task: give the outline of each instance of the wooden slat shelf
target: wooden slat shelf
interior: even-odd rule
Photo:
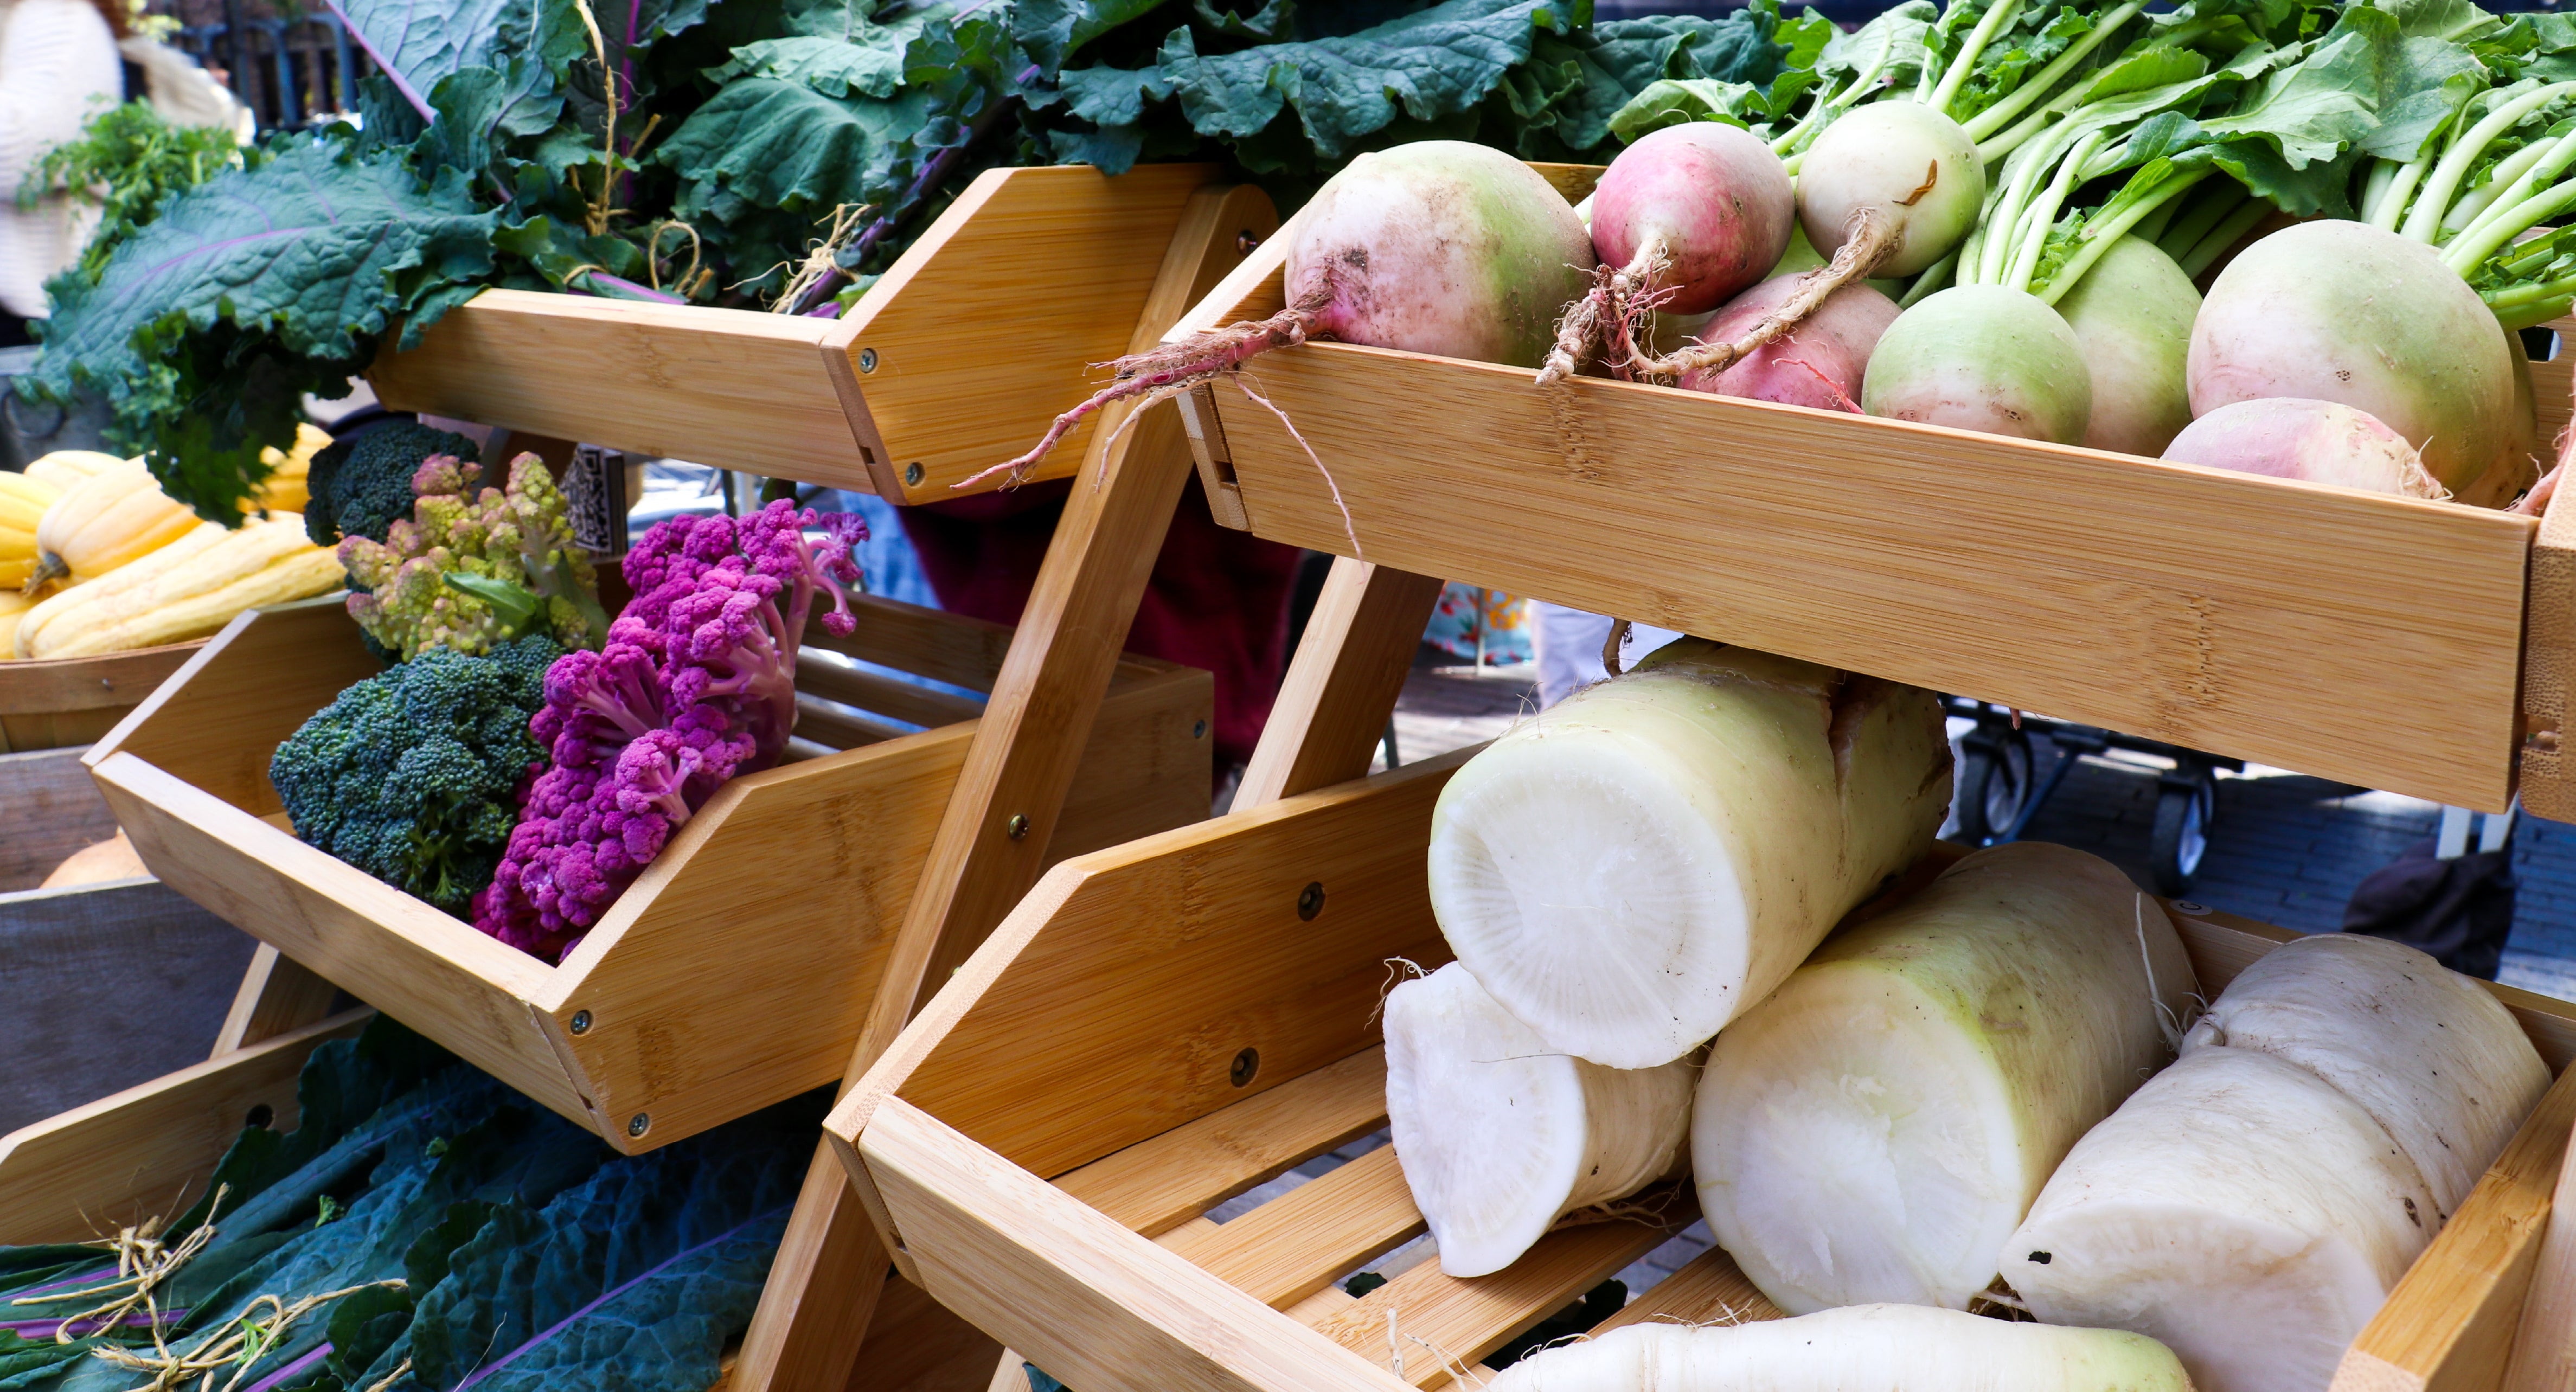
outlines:
[[[2554,750],[2564,682],[2534,681],[2553,704],[2524,713],[2524,681],[2576,646],[2576,569],[2552,570],[2561,541],[2530,518],[1902,422],[1583,377],[1542,390],[1525,369],[1332,343],[1312,343],[1259,357],[1246,372],[1314,448],[1312,458],[1274,415],[1222,381],[1183,398],[1195,452],[1219,518],[1274,540],[1588,609],[2305,773],[2495,812],[2509,803],[2527,730]],[[1281,305],[1286,234],[1259,250],[1167,337],[1274,313]],[[2576,817],[2576,793],[2553,758],[2523,766],[2524,805],[2547,816]],[[2565,420],[2573,343],[2533,374],[2548,422]]]
[[[148,867],[174,889],[629,1153],[652,1149],[838,1078],[976,727],[971,719],[907,735],[837,703],[863,693],[835,684],[798,736],[842,749],[734,780],[700,811],[560,966],[549,966],[293,838],[265,773],[274,746],[349,683],[378,670],[335,596],[243,615],[84,757]],[[1055,845],[1058,856],[1108,845],[1205,815],[1212,683],[1207,673],[1133,657],[1119,665]],[[857,633],[836,648],[905,671],[909,647],[928,633],[948,632],[950,654],[998,650],[1008,631],[957,616],[861,597]]]
[[[89,657],[0,661],[0,754],[89,744],[111,728],[204,646],[205,639],[184,643]]]
[[[754,473],[870,492],[907,504],[953,497],[952,484],[1023,451],[1053,418],[1058,387],[1085,364],[1123,354],[1191,199],[1218,171],[1207,165],[1148,165],[1111,179],[1086,166],[996,169],[979,176],[840,320],[508,290],[487,291],[441,318],[412,352],[385,352],[368,375],[387,407]],[[1076,469],[1096,427],[1085,425],[1038,477],[1061,477]]]
[[[1560,1228],[1503,1273],[1459,1280],[1425,1261],[1355,1301],[1327,1287],[1422,1230],[1390,1150],[1379,1149],[1218,1225],[1201,1216],[1217,1203],[1382,1123],[1384,1066],[1374,1011],[1392,957],[1434,968],[1449,956],[1431,915],[1422,873],[1432,804],[1466,751],[1071,860],[1051,872],[837,1107],[826,1128],[907,1278],[1069,1385],[1298,1390],[1433,1387],[1574,1299],[1697,1216],[1685,1183],[1655,1219]],[[2562,1071],[2557,1085],[2357,1341],[2336,1388],[2490,1388],[2529,1283],[2576,1106],[2576,1071]],[[1777,1318],[1723,1252],[1710,1251],[1609,1322]],[[2295,933],[2189,905],[2167,903],[2207,994]],[[2553,1071],[2576,1057],[2576,1005],[2496,986]],[[1307,883],[1326,886],[1323,912],[1304,922],[1295,907]],[[1258,1061],[1245,1085],[1233,1082],[1245,1049]],[[1961,852],[1946,846],[1922,874]]]

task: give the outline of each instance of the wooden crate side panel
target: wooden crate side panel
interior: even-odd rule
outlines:
[[[298,1119],[296,1084],[307,1055],[326,1041],[353,1035],[373,1012],[361,1009],[145,1083],[0,1137],[0,1245],[85,1241],[147,1217],[173,1217],[202,1194],[204,1182],[256,1106],[270,1108],[272,1130],[291,1131]]]
[[[1180,1257],[1137,1236],[898,1099],[879,1109],[863,1140],[865,1166],[910,1248],[919,1281],[929,1294],[1073,1387],[1153,1387],[1183,1392],[1323,1392],[1328,1388],[1399,1392],[1405,1385]]]
[[[282,808],[268,777],[268,764],[276,746],[348,685],[385,670],[366,650],[339,597],[328,596],[240,615],[89,754],[93,768],[118,752],[131,754],[227,805],[258,817]]]
[[[1433,968],[1450,955],[1431,918],[1421,867],[1422,837],[1439,790],[1462,756],[1454,755],[1070,861],[991,937],[960,976],[961,998],[917,1017],[915,1029],[942,1031],[916,1067],[900,1046],[889,1054],[904,1097],[1024,1168],[1059,1174],[1247,1096],[1230,1076],[1246,1048],[1258,1061],[1245,1087],[1267,1089],[1376,1044],[1375,1004],[1388,983],[1387,957],[1404,956]],[[1299,901],[1309,883],[1323,886],[1320,910],[1301,919]],[[855,1135],[858,1111],[846,1106],[832,1124]]]
[[[568,1076],[534,1008],[558,990],[554,969],[456,920],[128,753],[118,753],[92,768],[102,790],[146,865],[168,886],[573,1121],[591,1125],[579,1090]]]
[[[920,482],[905,481],[899,502],[948,498],[952,484],[1028,449],[1056,415],[1089,393],[1092,375],[1086,365],[1122,355],[1189,197],[1219,172],[1209,165],[1144,165],[1114,179],[1084,165],[986,172],[857,305],[833,341],[845,349],[894,473],[923,465]],[[1036,477],[1063,477],[1078,468],[1094,429],[1088,422],[1070,435]]]
[[[180,644],[87,657],[15,661],[0,666],[0,716],[130,709],[196,654],[206,642],[202,639]]]
[[[1137,680],[1115,683],[1104,699],[1048,848],[1050,862],[1105,849],[1207,818],[1213,769],[1213,676],[1195,669],[1177,669]]]
[[[2347,1351],[2334,1380],[2334,1392],[2374,1392],[2399,1388],[2429,1392],[2494,1392],[2501,1382],[2549,1219],[2552,1199],[2576,1122],[2576,1069],[2563,1072],[2538,1107]]]
[[[381,354],[368,375],[386,406],[510,428],[528,433],[863,491],[875,491],[856,437],[816,349],[834,327],[829,321],[746,310],[652,304],[548,293],[488,289],[430,327],[419,349]]]
[[[1541,393],[1523,370],[1336,344],[1314,344],[1265,356],[1260,380],[1330,470],[1357,528],[1355,548],[1322,474],[1271,413],[1220,390],[1214,406],[1254,530],[1268,538],[1481,584],[2198,748],[2460,805],[2500,811],[2510,794],[2525,564],[2531,519],[1843,414],[1584,378]]]
[[[53,749],[0,755],[0,894],[35,889],[71,853],[116,835],[116,822],[98,793],[77,749]]]
[[[576,982],[550,1011],[620,1148],[650,1149],[831,1081],[840,1073],[867,1009],[893,928],[900,923],[973,730],[963,723],[738,779],[689,822],[563,965]],[[645,1137],[629,1139],[622,1128],[638,1112],[651,1118]],[[591,1016],[586,1033],[569,1034],[575,1012]]]

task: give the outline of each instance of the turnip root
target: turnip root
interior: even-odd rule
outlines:
[[[1787,977],[1840,917],[1926,850],[1948,803],[1949,754],[1938,706],[1929,692],[1691,638],[1665,646],[1628,675],[1595,685],[1510,730],[1452,775],[1434,811],[1428,859],[1429,899],[1463,967],[1553,1049],[1613,1068],[1647,1069],[1682,1057]]]
[[[1388,1115],[1402,1172],[1436,1242],[1443,1272],[1464,1278],[1497,1272],[1519,1257],[1564,1214],[1625,1196],[1680,1169],[1697,1063],[1689,1059],[1637,1071],[1608,1069],[1549,1050],[1536,1034],[1502,1008],[1463,968],[1453,963],[1390,992],[1385,1004]]]
[[[2244,970],[2185,1038],[2184,1054],[2219,1045],[2271,1054],[2315,1073],[2371,1114],[2413,1163],[2434,1198],[2433,1224],[2453,1213],[2539,1101],[2552,1076],[2528,1037],[2493,993],[2410,946],[2367,936],[2327,932],[2283,944]]]
[[[2169,919],[2109,863],[2068,847],[2018,842],[1975,853],[1887,913],[1839,932],[1772,994],[1719,1034],[1699,1086],[1693,1125],[1693,1164],[1704,1213],[1716,1239],[1772,1302],[1793,1314],[1882,1300],[1963,1310],[1996,1279],[1998,1253],[2066,1152],[2166,1059],[2197,987],[2189,959]]]
[[[1669,377],[1725,367],[1797,325],[1846,282],[1877,276],[1903,276],[1920,272],[1956,248],[1976,226],[1987,188],[1975,143],[1957,123],[1929,106],[1893,100],[1854,108],[1825,129],[1802,155],[1797,190],[1798,222],[1812,248],[1831,259],[1770,314],[1735,336],[1635,364],[1640,373]]]
[[[2192,325],[2201,301],[2197,290],[2175,261],[2150,242],[2129,234],[2121,238],[2054,307],[2073,332],[2089,371],[2093,405],[2080,443],[2095,448],[2155,458],[2191,420],[2186,369]]]
[[[2419,498],[2443,498],[2447,493],[2425,468],[2408,440],[2369,414],[2337,402],[2288,398],[2240,401],[2210,411],[2182,430],[2162,453],[2164,459]]]
[[[1142,397],[1148,405],[1232,372],[1260,353],[1318,338],[1536,368],[1550,347],[1559,308],[1583,292],[1596,261],[1583,222],[1556,189],[1525,164],[1487,145],[1425,140],[1361,156],[1319,189],[1293,225],[1284,271],[1288,308],[1267,319],[1233,324],[1117,360],[1115,382],[1060,416],[1030,452],[956,486],[963,488],[1004,469],[1020,479],[1086,415],[1111,401]]]
[[[2196,417],[2239,401],[2283,397],[2339,402],[2373,415],[2421,452],[2423,466],[2453,494],[2463,493],[2510,448],[2515,432],[2512,362],[2492,312],[2433,248],[2357,221],[2315,221],[2284,228],[2245,248],[2216,278],[2195,322],[2189,355],[2189,397]]]
[[[1872,357],[1861,404],[1868,414],[2060,443],[2075,443],[2083,437],[2093,408],[2091,375],[2075,333],[2054,309],[2023,292],[1989,284],[1941,290],[1905,311],[1883,335]]]
[[[1803,323],[1723,369],[1688,372],[1676,384],[1689,390],[1858,413],[1867,363],[1881,336],[1900,314],[1894,301],[1864,283],[1839,286]],[[1799,289],[1801,277],[1786,275],[1769,279],[1729,301],[1700,332],[1702,338],[1721,341],[1760,321]]]
[[[1763,277],[1787,249],[1795,217],[1790,178],[1767,143],[1737,126],[1693,121],[1654,131],[1620,153],[1604,172],[1591,200],[1591,243],[1603,263],[1590,292],[1563,311],[1557,341],[1537,379],[1547,384],[1576,372],[1597,341],[1607,340],[1619,364],[1636,355],[1636,337],[1656,309],[1682,316],[1714,309]]]
[[[2433,1233],[2436,1206],[2414,1165],[2368,1112],[2311,1071],[2256,1050],[2208,1046],[2194,1050],[2150,1080],[2073,1148],[2001,1252],[2002,1277],[2044,1322],[2133,1330],[2160,1340],[2179,1356],[2199,1392],[2325,1392],[2344,1351]]]
[[[1485,1392],[2193,1392],[2179,1361],[2154,1340],[2119,1331],[2017,1323],[1921,1306],[1864,1304],[1787,1319],[1728,1325],[1638,1324],[1527,1356],[1485,1383]]]

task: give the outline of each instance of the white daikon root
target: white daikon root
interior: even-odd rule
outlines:
[[[2435,1200],[2437,1220],[2453,1213],[2541,1099],[2552,1076],[2526,1034],[2490,991],[2411,946],[2366,936],[2330,932],[2295,940],[2268,953],[2237,977],[2185,1039],[2184,1052],[2219,1044],[2272,1054],[2314,1072],[2373,1116],[2414,1163]]]
[[[2434,1202],[2413,1164],[2369,1113],[2315,1074],[2269,1053],[2203,1045],[2165,1069],[2079,1142],[2051,1179],[2002,1253],[2001,1274],[2043,1321],[2131,1330],[2162,1340],[2181,1358],[2199,1392],[2325,1392],[2343,1352],[2434,1232]]]
[[[1640,1324],[1531,1355],[1487,1382],[1485,1392],[2193,1392],[2174,1354],[2151,1339],[2126,1332],[2009,1322],[1950,1310],[1906,1305],[1863,1305],[1780,1320],[1737,1325]]]
[[[1628,675],[1596,685],[1509,731],[1452,776],[1434,812],[1428,867],[1431,900],[1444,933],[1469,973],[1552,1048],[1613,1068],[1650,1068],[1684,1056],[1784,979],[1842,915],[1926,850],[1949,801],[1949,754],[1940,711],[1932,694],[1743,649],[1687,639],[1667,646]]]
[[[1974,853],[1898,906],[1831,939],[1778,989],[1719,1034],[1699,1086],[1693,1125],[1694,1174],[1711,1232],[1768,1298],[1793,1314],[1882,1300],[1963,1310],[1995,1280],[1997,1255],[2062,1157],[2167,1058],[2197,985],[2172,921],[2111,864],[2069,847],[2020,842]]]
[[[1689,1059],[1635,1072],[1604,1068],[1548,1049],[1535,1033],[1503,1010],[1465,970],[1453,963],[1394,989],[1385,1003],[1388,1113],[1399,1164],[1437,1245],[1443,1272],[1460,1277],[1490,1274],[1517,1259],[1566,1213],[1623,1197],[1680,1169],[1697,1063]]]

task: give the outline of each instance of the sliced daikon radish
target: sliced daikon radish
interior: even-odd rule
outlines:
[[[2527,1035],[2489,990],[2413,947],[2377,938],[2331,932],[2298,939],[2269,952],[2237,977],[2185,1039],[2184,1052],[2219,1044],[2272,1054],[2314,1072],[2373,1115],[2417,1166],[2443,1219],[2456,1209],[2545,1093],[2551,1075]]]
[[[1534,1354],[1487,1381],[1484,1392],[2193,1392],[2179,1361],[2153,1339],[2118,1331],[2018,1323],[1929,1307],[1884,1304],[1841,1308],[1789,1319],[1734,1325],[1638,1324]]]
[[[2163,1341],[2181,1358],[2199,1392],[2325,1392],[2343,1352],[2431,1236],[2436,1224],[2432,1195],[2403,1151],[2365,1110],[2312,1072],[2270,1054],[2204,1045],[2167,1067],[2075,1146],[2008,1241],[2000,1265],[2005,1280],[2045,1322],[2134,1330]]]
[[[1613,1068],[1647,1068],[1681,1058],[1784,979],[1842,915],[1926,850],[1948,802],[1949,755],[1939,708],[1932,694],[1743,649],[1684,639],[1660,650],[1633,673],[1593,686],[1509,731],[1452,776],[1435,810],[1427,869],[1434,912],[1459,959],[1501,1003],[1555,1049]]]
[[[1387,1100],[1393,1141],[1405,1178],[1438,1246],[1443,1271],[1456,1277],[1484,1275],[1506,1267],[1570,1212],[1626,1196],[1679,1170],[1697,1064],[1691,1058],[1636,1072],[1604,1068],[1554,1051],[1498,1004],[1455,963],[1397,987],[1386,1000]]]
[[[1694,1172],[1710,1230],[1769,1299],[1794,1314],[1883,1300],[1964,1310],[1997,1276],[1996,1256],[2061,1158],[2167,1058],[2197,984],[2170,919],[2109,862],[2067,847],[2021,842],[1975,853],[1896,907],[1831,939],[1777,990],[1718,1035],[1698,1090],[1693,1129]]]

